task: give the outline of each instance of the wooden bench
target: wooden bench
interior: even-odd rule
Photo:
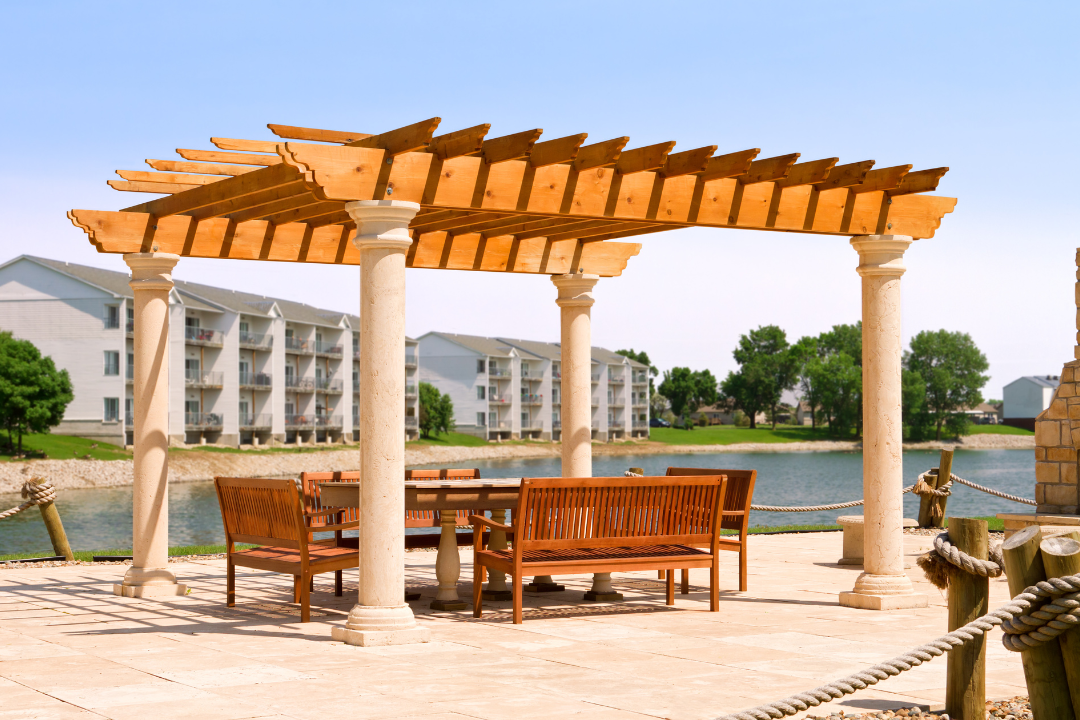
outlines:
[[[645,570],[667,570],[667,605],[674,605],[674,568],[711,568],[710,611],[719,611],[718,574],[719,511],[725,494],[727,478],[722,475],[685,477],[523,478],[512,526],[499,524],[480,514],[470,516],[474,530],[474,617],[482,617],[482,586],[488,569],[511,576],[514,624],[522,623],[522,576]],[[482,532],[485,527],[513,534],[514,542],[511,550],[488,550]]]
[[[747,589],[747,550],[748,524],[756,476],[756,470],[705,469],[668,467],[667,477],[711,476],[721,474],[729,478],[723,502],[723,514],[720,529],[737,530],[738,536],[722,535],[718,538],[718,550],[735,551],[739,553],[739,589],[744,593]],[[689,573],[684,569],[681,580],[681,594],[689,593]]]
[[[332,542],[311,542],[307,518],[333,515],[333,510],[305,514],[297,483],[288,479],[217,478],[215,484],[225,530],[227,553],[227,607],[235,606],[235,566],[242,566],[294,575],[293,601],[301,604],[301,623],[310,621],[310,591],[313,575],[321,573],[336,572],[335,594],[341,596],[341,570],[359,567],[357,550],[340,547]],[[357,528],[357,522],[333,525],[322,525],[320,529],[337,532]],[[246,543],[261,546],[252,549],[237,551],[234,543]]]

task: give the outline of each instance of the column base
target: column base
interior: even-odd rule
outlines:
[[[333,627],[331,633],[332,639],[353,646],[368,647],[398,645],[430,642],[430,630],[418,626],[407,629],[375,631],[365,630],[353,630],[346,627]]]
[[[356,646],[382,646],[430,642],[430,631],[418,625],[409,605],[393,606],[370,606],[357,604],[352,608],[345,626],[332,628],[332,639]]]
[[[430,604],[431,609],[442,611],[455,611],[467,609],[468,605],[459,599],[451,600],[446,600],[434,599]]]
[[[488,601],[511,601],[513,597],[512,592],[508,590],[482,590],[482,599]]]
[[[533,582],[525,586],[524,590],[530,592],[542,593],[557,592],[565,591],[565,586],[557,583],[551,582],[539,583]]]
[[[404,597],[406,602],[415,601],[421,598],[421,592],[410,592],[406,591]]]
[[[839,605],[847,607],[875,610],[890,610],[928,607],[928,596],[915,593],[908,575],[872,575],[865,572],[857,579],[853,591],[839,593]]]
[[[188,591],[187,585],[178,583],[168,584],[136,585],[127,585],[119,583],[113,585],[114,595],[132,598],[147,598],[164,597],[185,596]]]
[[[616,592],[598,592],[591,590],[584,593],[584,600],[589,601],[620,601],[624,600],[623,594]]]

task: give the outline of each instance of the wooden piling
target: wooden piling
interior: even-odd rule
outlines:
[[[64,557],[68,560],[74,560],[74,556],[67,539],[58,510],[52,501],[38,505],[43,520],[51,540],[55,555]],[[29,481],[35,484],[40,484],[43,480],[39,478],[34,478]]]
[[[1040,546],[1044,567],[1048,577],[1060,577],[1080,574],[1080,535],[1075,533],[1049,538],[1041,542]],[[1060,635],[1057,639],[1063,658],[1074,713],[1080,717],[1080,635],[1077,630],[1070,630]]]
[[[946,710],[952,720],[985,720],[985,706],[986,636],[979,636],[974,640],[950,651],[947,658]],[[951,632],[989,612],[989,578],[974,575],[955,568],[950,575],[948,597],[948,627]],[[988,560],[988,525],[986,521],[967,518],[950,517],[948,528],[950,542],[959,550],[977,559]]]
[[[943,527],[945,511],[948,497],[941,497],[925,495],[920,497],[920,506],[918,520],[920,527]],[[942,449],[940,455],[939,464],[936,475],[930,475],[927,480],[927,484],[936,489],[946,484],[951,477],[954,450],[950,449]]]
[[[1062,652],[1058,643],[1046,643],[1021,652],[1021,657],[1032,710],[1035,719],[1076,720],[1069,691]],[[1039,526],[1033,525],[1016,532],[1002,545],[1002,549],[1010,593],[1013,598],[1028,588],[1047,578],[1040,550],[1042,538]]]

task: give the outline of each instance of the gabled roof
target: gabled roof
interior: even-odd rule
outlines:
[[[108,270],[28,255],[22,255],[10,262],[26,259],[64,274],[98,288],[119,297],[132,298],[133,292],[129,284],[130,276],[126,274]]]
[[[505,338],[501,336],[498,340],[537,357],[557,362],[561,360],[561,345],[558,343]]]
[[[1023,376],[1007,384],[1006,387],[1020,381],[1028,381],[1045,388],[1056,388],[1060,383],[1060,376],[1044,375],[1038,376]]]
[[[421,336],[434,335],[443,338],[483,355],[508,358],[512,356],[514,348],[500,339],[478,336],[456,334],[433,331]]]

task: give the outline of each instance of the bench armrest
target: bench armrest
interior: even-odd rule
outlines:
[[[309,530],[313,532],[334,532],[353,529],[357,529],[359,525],[359,521],[354,521],[335,525],[309,526]]]
[[[307,512],[303,513],[305,518],[311,518],[340,513],[348,508],[338,507],[340,508],[332,508],[319,511]]]
[[[514,532],[514,528],[511,526],[495,522],[486,516],[474,515],[470,515],[469,518],[470,522],[474,527],[478,525],[487,527],[493,530],[501,530],[510,533]]]

